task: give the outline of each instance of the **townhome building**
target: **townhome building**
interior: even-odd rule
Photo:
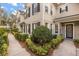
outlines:
[[[74,39],[78,39],[79,37],[79,4],[77,3],[58,3],[60,4],[54,3],[27,3],[29,4],[25,4],[26,6],[26,10],[25,8],[26,13],[25,14],[22,12],[18,12],[17,15],[18,18],[17,23],[19,30],[23,32],[23,33],[32,34],[32,32],[36,27],[41,25],[46,26],[51,30],[52,34],[55,34],[60,35],[60,34],[64,36],[64,38]]]

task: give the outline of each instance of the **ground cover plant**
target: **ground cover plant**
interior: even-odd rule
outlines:
[[[74,39],[73,42],[74,40],[74,44],[78,49],[79,47],[79,39]]]
[[[44,56],[50,54],[49,52],[52,48],[52,52],[51,50],[52,53],[54,49],[63,41],[63,37],[61,35],[57,35],[54,39],[51,32],[48,28],[47,28],[43,26],[40,26],[36,28],[33,32],[31,36],[31,38],[27,39],[26,40],[26,44],[27,46],[30,50],[31,51],[36,55],[40,55]]]
[[[7,50],[9,45],[8,38],[7,39],[8,35],[8,32],[7,34],[8,30],[7,29],[1,28],[0,29],[0,55],[3,56],[4,56],[8,54]]]

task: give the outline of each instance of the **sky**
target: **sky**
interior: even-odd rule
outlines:
[[[0,3],[0,8],[2,8],[8,12],[9,13],[15,13],[17,9],[18,10],[23,10],[24,6],[24,4],[22,3]]]

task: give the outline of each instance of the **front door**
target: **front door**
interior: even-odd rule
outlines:
[[[66,38],[73,38],[73,24],[67,24],[66,27]]]

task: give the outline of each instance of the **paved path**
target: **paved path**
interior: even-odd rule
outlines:
[[[32,55],[28,53],[25,49],[26,48],[22,48],[19,43],[12,34],[9,33],[8,36],[9,42],[8,55],[11,56],[29,56]]]
[[[53,54],[51,55],[58,56],[76,56],[76,46],[75,48],[74,44],[72,40],[66,40],[65,38],[65,41],[61,43],[57,49],[55,49]]]

